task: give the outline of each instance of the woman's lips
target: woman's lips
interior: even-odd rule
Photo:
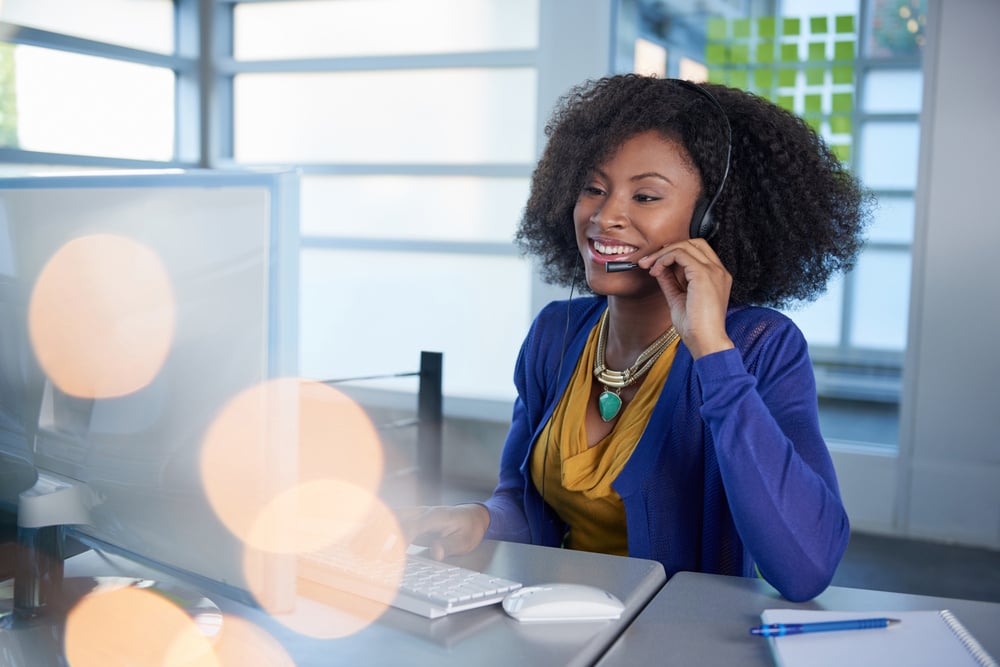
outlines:
[[[638,251],[637,247],[617,241],[605,239],[590,239],[590,246],[591,252],[595,260],[599,262],[621,262]]]

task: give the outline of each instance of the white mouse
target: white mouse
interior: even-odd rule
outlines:
[[[624,609],[623,603],[612,594],[600,588],[588,585],[563,583],[553,583],[523,587],[510,593],[504,599],[502,605],[508,615],[520,622],[593,621],[618,619]]]

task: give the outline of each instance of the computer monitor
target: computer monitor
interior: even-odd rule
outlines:
[[[247,585],[245,543],[222,523],[211,505],[202,480],[200,453],[211,422],[237,394],[274,378],[295,376],[297,360],[298,234],[298,177],[294,172],[268,173],[180,171],[109,175],[50,176],[0,179],[0,298],[2,314],[0,401],[3,408],[0,425],[0,504],[17,504],[19,493],[46,478],[85,489],[87,519],[72,526],[72,536],[190,579],[202,590],[254,603],[262,588]],[[58,355],[95,332],[62,321],[44,322],[45,313],[80,315],[72,281],[81,253],[89,258],[85,271],[108,271],[125,298],[148,294],[164,297],[163,303],[139,304],[123,324],[144,333],[137,339],[153,341],[147,350],[105,350],[101,367],[86,369],[92,391],[73,382],[82,372]],[[280,487],[296,469],[295,451],[275,432],[248,444],[247,455],[275,462],[268,484]],[[284,555],[262,553],[254,564],[275,599],[294,594],[294,567]],[[136,371],[130,380],[102,377],[103,369],[110,375]],[[47,310],[37,305],[45,295],[54,300]],[[134,285],[161,276],[162,285]],[[94,251],[110,253],[94,263]],[[59,274],[59,260],[70,268]]]
[[[23,319],[25,308],[14,264],[13,249],[6,220],[0,217],[0,509],[10,514],[16,511],[18,495],[33,486],[37,477],[32,461],[30,442],[33,436],[36,408],[32,403],[32,396],[39,396],[40,377],[29,369],[30,357],[24,328],[19,324]],[[34,388],[29,387],[29,377],[34,379]]]

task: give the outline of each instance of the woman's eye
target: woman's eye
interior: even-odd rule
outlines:
[[[605,192],[602,189],[596,186],[586,186],[582,189],[584,193],[590,195],[601,195]]]
[[[661,198],[650,195],[641,194],[637,194],[633,197],[636,201],[644,203],[649,202],[657,201]]]

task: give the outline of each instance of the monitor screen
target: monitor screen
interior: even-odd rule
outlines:
[[[186,172],[0,179],[0,225],[7,247],[0,259],[3,315],[0,460],[21,461],[21,467],[0,477],[3,501],[9,503],[40,474],[86,485],[90,519],[72,529],[78,537],[196,579],[203,586],[239,598],[260,596],[261,584],[249,591],[245,542],[224,524],[213,507],[203,481],[201,451],[211,426],[236,396],[272,379],[296,375],[298,179],[294,173]],[[245,456],[266,462],[271,477],[246,482],[281,487],[296,471],[295,448],[283,441],[297,415],[271,413],[269,418],[289,421],[247,440]],[[280,598],[295,582],[285,556],[264,554],[255,561],[258,574]]]

